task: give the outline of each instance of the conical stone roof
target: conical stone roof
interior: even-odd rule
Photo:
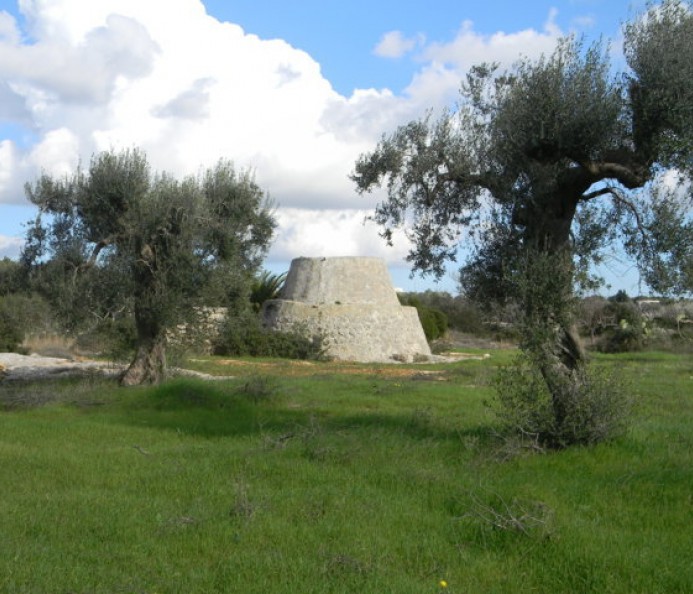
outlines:
[[[266,302],[263,311],[264,322],[267,327],[278,330],[298,330],[312,336],[322,337],[326,355],[332,359],[365,362],[423,361],[432,358],[416,309],[400,305],[384,261],[378,258],[352,257],[324,258],[302,258],[292,260],[281,298]]]

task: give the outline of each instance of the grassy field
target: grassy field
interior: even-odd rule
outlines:
[[[485,407],[495,366],[506,363],[512,354],[498,350],[489,359],[433,366],[373,366],[207,359],[190,363],[199,370],[237,378],[223,381],[176,380],[158,388],[119,389],[105,379],[74,380],[28,385],[0,383],[0,591],[10,593],[372,593],[666,593],[693,592],[693,363],[690,358],[654,353],[599,357],[597,363],[617,370],[631,382],[638,403],[631,432],[614,443],[553,453],[512,455],[494,436],[493,420]]]

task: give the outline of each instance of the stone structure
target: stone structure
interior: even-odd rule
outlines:
[[[266,302],[263,312],[264,322],[267,327],[279,330],[298,329],[311,335],[323,336],[327,356],[334,359],[367,362],[421,361],[431,359],[431,353],[415,308],[401,306],[393,287],[384,261],[377,258],[342,257],[338,258],[300,258],[293,260],[280,298]]]

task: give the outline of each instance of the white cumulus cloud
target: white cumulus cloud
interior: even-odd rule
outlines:
[[[419,35],[409,38],[405,37],[401,31],[396,30],[385,33],[373,51],[376,56],[387,58],[399,58],[411,51],[418,45],[422,44],[425,40],[424,36]]]
[[[260,185],[269,192],[278,205],[279,233],[270,257],[285,260],[301,255],[381,255],[391,262],[401,262],[408,245],[403,235],[394,248],[387,248],[373,225],[361,224],[376,199],[357,195],[348,177],[359,154],[372,149],[381,135],[433,108],[449,104],[466,69],[475,62],[496,60],[509,64],[521,54],[532,55],[551,50],[560,32],[550,14],[544,29],[486,35],[476,32],[471,22],[465,22],[453,40],[427,44],[422,35],[409,38],[396,31],[385,34],[374,52],[385,57],[412,56],[415,73],[405,92],[398,96],[387,89],[356,89],[349,97],[336,92],[312,56],[280,39],[264,40],[236,25],[210,17],[199,0],[19,0],[25,31],[8,13],[0,13],[0,118],[26,131],[23,140],[0,136],[0,203],[23,203],[23,184],[43,171],[62,176],[97,151],[137,146],[146,151],[154,168],[182,175],[213,164],[221,157],[232,159],[239,168],[252,168]]]
[[[464,20],[453,41],[431,43],[425,50],[423,59],[434,64],[443,65],[459,73],[465,72],[474,64],[496,62],[505,67],[509,67],[522,56],[531,58],[550,53],[554,48],[558,39],[563,33],[556,23],[557,11],[552,8],[542,30],[528,29],[510,33],[501,31],[491,34],[483,34],[475,31],[473,21]]]
[[[389,246],[379,237],[375,224],[367,219],[371,211],[365,210],[336,210],[324,211],[288,208],[278,212],[278,237],[273,247],[273,255],[280,260],[287,260],[297,257],[373,256],[383,258],[390,264],[400,264],[408,252],[410,244],[403,232],[396,232],[393,238],[393,246]]]

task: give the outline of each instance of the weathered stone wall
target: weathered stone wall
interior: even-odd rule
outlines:
[[[326,355],[335,359],[369,362],[382,362],[424,360],[432,356],[415,308],[400,306],[384,261],[374,258],[345,257],[341,258],[298,258],[292,262],[281,298],[266,303],[263,312],[265,326],[279,330],[299,329],[313,335],[321,335],[325,341]]]
[[[226,307],[199,307],[194,310],[195,320],[191,323],[179,324],[167,333],[167,341],[171,344],[189,349],[193,351],[208,354],[212,353],[215,342],[219,337],[227,317],[228,312]]]

